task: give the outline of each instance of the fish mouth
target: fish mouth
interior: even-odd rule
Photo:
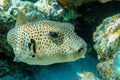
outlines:
[[[83,52],[84,47],[81,47],[78,51],[79,54],[82,50]]]
[[[81,58],[85,58],[85,55],[87,51],[87,45],[85,45],[81,47],[75,52],[77,54],[75,55],[74,56],[74,60],[77,60]]]
[[[87,45],[83,45],[85,46],[80,47],[77,52],[79,53],[83,52],[87,50]]]

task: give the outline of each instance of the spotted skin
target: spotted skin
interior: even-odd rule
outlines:
[[[43,20],[45,21],[38,21],[27,23],[23,25],[19,26],[21,25],[16,26],[8,32],[7,36],[7,40],[8,42],[12,47],[14,51],[15,56],[14,61],[19,61],[24,62],[31,65],[49,65],[55,63],[60,63],[64,62],[75,61],[79,59],[80,58],[84,57],[85,54],[87,49],[87,45],[83,39],[76,35],[76,34],[74,31],[74,27],[72,24],[66,23],[54,22],[56,21]]]

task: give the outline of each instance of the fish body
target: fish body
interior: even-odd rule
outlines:
[[[87,45],[83,39],[76,35],[76,34],[74,31],[74,27],[72,24],[68,23],[64,23],[47,20],[43,20],[39,21],[27,22],[21,25],[17,25],[12,29],[8,32],[7,36],[7,40],[8,42],[12,47],[14,51],[15,56],[14,61],[20,62],[24,62],[31,65],[48,65],[56,63],[60,63],[64,62],[75,61],[79,59],[80,58],[84,57],[85,54],[87,50]]]

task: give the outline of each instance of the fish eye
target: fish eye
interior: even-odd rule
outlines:
[[[56,38],[58,38],[58,36],[57,32],[51,31],[49,33],[51,37]]]

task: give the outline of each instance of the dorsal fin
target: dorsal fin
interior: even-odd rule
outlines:
[[[18,13],[16,21],[16,27],[18,25],[22,25],[27,23],[30,22],[30,19],[22,12],[18,10]]]

